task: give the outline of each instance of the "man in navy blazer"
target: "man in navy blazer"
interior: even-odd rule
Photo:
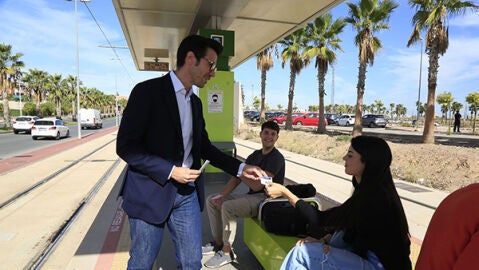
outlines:
[[[161,77],[148,80],[137,84],[131,92],[128,103],[124,111],[117,137],[117,153],[128,165],[121,195],[123,199],[122,207],[128,215],[130,226],[131,247],[128,269],[151,269],[160,248],[164,229],[167,225],[176,247],[176,258],[179,269],[201,269],[201,211],[204,205],[204,186],[200,171],[201,159],[210,160],[211,164],[232,175],[242,175],[248,178],[258,180],[260,176],[267,176],[259,167],[244,164],[230,156],[225,154],[212,145],[205,128],[201,101],[192,91],[193,85],[201,88],[215,75],[217,59],[223,48],[218,42],[208,38],[193,35],[185,38],[178,47],[176,69]]]

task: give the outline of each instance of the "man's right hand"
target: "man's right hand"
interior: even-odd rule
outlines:
[[[186,184],[187,183],[193,182],[200,176],[201,172],[200,170],[196,170],[185,167],[178,167],[174,166],[171,176],[173,179],[180,183]]]
[[[260,167],[251,165],[245,164],[244,168],[243,166],[242,176],[246,177],[246,178],[259,181],[261,176],[268,176],[265,171],[263,171]]]

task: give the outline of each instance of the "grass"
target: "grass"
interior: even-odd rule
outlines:
[[[14,130],[11,128],[0,128],[0,134],[6,133],[10,133]]]

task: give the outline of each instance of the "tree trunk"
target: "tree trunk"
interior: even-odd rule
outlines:
[[[266,69],[262,69],[261,72],[261,98],[260,117],[260,123],[262,123],[266,121],[265,116],[265,96],[266,78]]]
[[[72,102],[72,121],[76,121],[77,120],[77,116],[76,107],[75,99],[73,99]]]
[[[318,84],[319,104],[319,117],[318,122],[317,133],[321,133],[322,134],[326,133],[326,128],[324,120],[324,97],[325,93],[324,84],[326,72],[322,65],[318,65],[318,74],[317,76],[318,80]]]
[[[477,115],[477,111],[475,111],[474,114],[473,129],[473,134],[475,134],[476,119]]]
[[[3,110],[5,123],[5,127],[9,128],[13,125],[11,125],[10,113],[9,104],[6,91],[4,91],[3,96]]]
[[[355,114],[355,121],[352,134],[353,137],[360,136],[362,133],[362,126],[361,122],[362,114],[362,110],[363,98],[365,90],[366,68],[366,63],[362,63],[360,60],[359,71],[357,89],[357,100]]]
[[[292,70],[290,70],[290,81],[288,97],[288,105],[286,122],[285,127],[286,130],[292,130],[292,111],[293,103],[294,91],[295,79],[296,73]]]
[[[10,111],[8,99],[8,93],[7,89],[9,89],[10,85],[9,81],[4,81],[3,88],[2,87],[3,99],[3,109],[5,122],[5,126],[8,128],[12,127],[10,116]]]
[[[56,105],[57,117],[61,117],[61,102],[59,97],[57,97],[56,100]]]
[[[429,53],[428,84],[428,94],[427,99],[425,120],[423,134],[423,143],[430,144],[435,144],[434,132],[435,108],[434,109],[435,98],[435,94],[437,83],[437,77],[439,65],[439,54],[437,49],[434,46]]]

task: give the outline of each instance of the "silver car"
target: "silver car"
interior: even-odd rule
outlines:
[[[387,123],[387,121],[383,115],[371,114],[367,114],[362,117],[362,125],[365,126],[372,128],[375,127],[386,127]]]
[[[355,115],[351,114],[344,114],[340,116],[339,117],[337,120],[339,126],[347,126],[354,125],[355,121]]]

